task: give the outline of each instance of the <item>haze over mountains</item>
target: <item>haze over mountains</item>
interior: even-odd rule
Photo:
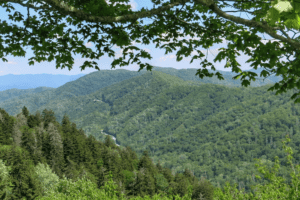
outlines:
[[[66,75],[41,74],[30,74],[16,75],[10,74],[6,75],[0,76],[0,91],[3,91],[11,89],[32,89],[40,87],[44,87],[57,88],[67,83],[68,82],[76,80],[81,77],[82,77],[88,74]],[[197,69],[191,69],[193,68],[187,69],[179,70],[172,68],[168,68],[156,67],[152,69],[155,71],[161,71],[166,72],[166,69],[172,75],[176,75],[180,77],[180,73],[186,73],[187,70],[191,76],[193,72],[195,75]],[[281,77],[277,77],[273,75],[267,79],[275,83],[283,79]],[[259,75],[262,70],[262,68],[255,70],[253,69],[245,71],[251,71],[256,73]],[[236,75],[236,73],[221,71],[223,75]],[[188,78],[192,80],[199,81],[200,77],[194,76]],[[100,70],[103,71],[113,71],[111,70]],[[213,70],[209,70],[210,72]],[[142,70],[145,71],[145,69]]]
[[[294,105],[290,98],[294,90],[277,96],[274,91],[266,91],[278,77],[267,78],[264,82],[259,79],[246,88],[241,86],[241,81],[232,79],[234,74],[227,72],[222,72],[225,80],[219,80],[215,77],[201,79],[195,75],[197,69],[188,69],[178,70],[170,68],[161,68],[155,67],[152,72],[144,70],[140,72],[130,71],[122,69],[114,70],[103,70],[85,75],[56,88],[41,87],[27,90],[13,89],[0,92],[0,106],[10,115],[15,116],[21,112],[23,106],[26,106],[30,113],[41,112],[45,109],[53,111],[57,121],[61,122],[65,114],[80,128],[88,135],[93,135],[96,139],[104,141],[104,136],[100,130],[114,136],[120,147],[130,146],[141,157],[143,150],[148,150],[155,164],[159,159],[164,167],[168,167],[176,172],[181,172],[186,168],[192,169],[196,177],[206,176],[215,186],[219,184],[223,186],[226,180],[240,183],[249,190],[249,186],[258,181],[252,178],[253,173],[259,174],[254,166],[254,158],[262,158],[269,162],[274,162],[275,155],[279,155],[282,167],[282,174],[289,176],[281,146],[281,140],[286,133],[290,133],[293,139],[293,151],[298,152],[300,139],[299,121],[300,105]],[[299,153],[295,157],[299,163]]]

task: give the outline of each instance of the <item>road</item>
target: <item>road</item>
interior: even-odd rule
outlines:
[[[120,145],[116,143],[116,138],[114,136],[107,134],[104,132],[103,133],[103,128],[101,131],[102,135],[103,134],[111,136],[112,138],[115,142],[117,146],[121,146]]]

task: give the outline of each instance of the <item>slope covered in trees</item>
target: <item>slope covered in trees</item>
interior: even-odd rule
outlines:
[[[137,154],[138,159],[142,158],[144,150],[148,151],[155,164],[160,160],[161,165],[168,168],[174,173],[183,173],[187,167],[198,179],[205,177],[216,187],[224,187],[226,181],[237,184],[239,189],[245,188],[247,192],[251,191],[250,186],[268,181],[264,179],[260,181],[255,178],[255,174],[260,174],[255,167],[254,158],[260,158],[270,166],[274,163],[274,156],[278,155],[282,167],[278,172],[290,182],[290,171],[287,167],[285,155],[281,148],[281,141],[287,133],[291,135],[293,149],[299,152],[299,105],[295,105],[289,98],[293,91],[276,96],[274,92],[265,92],[269,85],[253,88],[230,87],[219,85],[189,81],[157,71],[153,71],[102,88],[86,95],[76,95],[70,91],[70,98],[49,95],[41,92],[40,96],[28,97],[22,103],[17,99],[0,104],[9,114],[13,115],[17,107],[26,106],[30,112],[52,110],[56,119],[61,122],[65,114],[69,115],[71,121],[84,131],[87,136],[92,135],[99,141],[106,142],[101,130],[117,138],[117,142],[121,148],[128,146]],[[96,88],[98,83],[91,81],[88,85],[80,85],[85,92],[90,88]],[[34,100],[47,102],[41,106],[34,105]],[[79,85],[75,82],[68,84],[68,88],[75,88],[72,84]],[[295,153],[296,164],[299,162],[299,154]],[[75,94],[80,94],[81,90],[77,89]]]
[[[0,109],[0,159],[5,164],[5,168],[11,168],[8,172],[8,176],[4,179],[1,172],[1,185],[3,189],[1,192],[1,196],[7,199],[34,199],[47,194],[47,189],[50,189],[59,179],[52,179],[56,175],[61,179],[64,177],[75,181],[84,176],[94,183],[100,188],[106,181],[105,176],[112,172],[114,182],[118,185],[117,190],[128,197],[151,195],[162,192],[166,194],[172,188],[173,194],[184,195],[187,191],[187,186],[192,185],[196,188],[194,194],[194,198],[199,195],[200,190],[207,198],[212,199],[213,187],[204,179],[200,181],[196,179],[188,169],[182,174],[173,175],[170,169],[161,167],[160,164],[155,165],[150,158],[147,151],[144,152],[142,158],[138,159],[136,153],[128,147],[122,149],[116,146],[112,140],[108,136],[104,143],[98,141],[92,136],[87,137],[82,129],[78,130],[75,124],[70,122],[67,116],[64,116],[61,124],[57,122],[52,111],[44,110],[41,115],[38,111],[35,115],[30,114],[26,107],[23,107],[22,112],[16,118],[8,115],[5,110]],[[54,173],[44,174],[47,168],[51,169]],[[206,188],[211,188],[209,193]],[[10,187],[5,183],[11,183]]]

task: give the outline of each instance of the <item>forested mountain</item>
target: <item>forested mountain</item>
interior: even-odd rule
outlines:
[[[173,175],[170,169],[164,168],[159,164],[154,165],[147,151],[144,152],[142,158],[138,159],[136,153],[132,151],[130,147],[122,148],[117,147],[111,139],[107,136],[104,143],[95,140],[93,136],[87,137],[82,129],[78,130],[75,124],[70,122],[67,116],[64,116],[61,126],[56,120],[52,111],[44,110],[41,115],[38,111],[35,115],[30,114],[26,107],[24,106],[21,113],[16,117],[9,116],[6,111],[0,108],[0,189],[0,199],[40,199],[48,196],[48,191],[52,189],[59,179],[66,178],[76,182],[84,176],[100,189],[108,180],[107,175],[112,174],[117,185],[118,197],[122,193],[128,198],[147,195],[150,196],[161,192],[165,193],[176,194],[182,196],[186,194],[188,185],[193,185],[194,190],[192,199],[196,199],[201,192],[205,198],[212,199],[213,195],[213,188],[211,184],[204,179],[200,181],[192,175],[191,171],[186,170],[184,174],[179,174]],[[81,191],[88,188],[80,188]],[[61,187],[60,191],[66,189]]]
[[[103,70],[96,72],[91,73],[82,77],[82,74],[70,77],[71,81],[59,87],[55,93],[54,91],[49,93],[50,96],[55,96],[60,95],[65,91],[69,90],[76,95],[85,95],[75,90],[78,86],[80,89],[90,87],[84,94],[89,94],[89,93],[113,84],[133,77],[142,75],[147,72],[145,68],[139,72],[132,71],[121,69],[116,70]],[[195,75],[198,69],[184,69],[178,70],[173,68],[155,67],[151,70],[156,71],[160,71],[167,74],[171,75],[176,76],[186,81],[196,81],[190,83],[192,84],[211,83],[216,84],[225,85],[229,87],[241,87],[240,80],[232,80],[233,76],[237,75],[236,73],[220,71],[224,76],[224,80],[221,81],[215,77],[210,78],[206,77],[202,79]],[[59,83],[57,79],[58,78],[48,77],[53,83],[52,79],[56,80],[56,84],[50,83],[49,84],[43,83],[39,84],[44,87],[39,87],[32,89],[10,89],[2,91],[0,90],[0,102],[18,97],[22,99],[28,97],[29,94],[32,98],[32,94],[48,90],[57,89],[52,87],[60,84],[67,80],[65,76]],[[250,84],[253,87],[257,87],[268,84],[272,83],[277,82],[283,78],[277,77],[273,75],[267,78],[263,82],[263,78],[259,77],[256,82]],[[0,76],[0,86],[4,88],[4,86],[12,82],[18,88],[16,80],[11,80],[11,75],[4,76]],[[259,75],[263,68],[258,69],[249,71],[255,72]],[[25,77],[23,78],[23,82],[31,77],[28,75],[21,75]],[[207,70],[215,73],[218,71]],[[60,77],[64,75],[52,75]]]
[[[254,165],[254,158],[261,158],[271,167],[275,156],[279,156],[282,168],[278,171],[280,175],[289,178],[290,171],[286,163],[286,159],[281,148],[281,140],[288,133],[292,139],[291,145],[294,150],[299,151],[299,105],[294,105],[290,98],[295,90],[276,96],[274,92],[266,90],[272,85],[265,85],[267,79],[258,87],[235,87],[240,81],[231,79],[232,76],[222,81],[226,85],[221,85],[192,80],[184,77],[192,77],[187,73],[169,75],[175,70],[170,69],[168,74],[157,70],[150,72],[132,72],[125,70],[106,71],[95,72],[64,85],[58,88],[33,94],[27,94],[1,102],[0,107],[15,118],[25,105],[31,113],[42,112],[46,109],[54,112],[50,116],[59,122],[63,121],[65,115],[69,117],[70,122],[74,122],[78,128],[82,128],[82,134],[88,136],[93,135],[97,140],[106,141],[100,130],[116,137],[121,149],[128,146],[137,154],[137,159],[142,159],[146,149],[155,165],[160,160],[161,165],[170,169],[175,174],[184,172],[187,168],[199,180],[204,176],[216,187],[223,187],[226,181],[238,184],[239,189],[245,188],[248,193],[251,185],[267,181],[265,180],[260,181],[255,179],[254,175],[259,174]],[[295,153],[296,164],[299,162],[299,154]],[[193,71],[193,76],[201,80]],[[107,73],[100,77],[100,72]]]

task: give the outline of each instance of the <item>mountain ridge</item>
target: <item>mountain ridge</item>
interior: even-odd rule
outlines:
[[[46,109],[52,109],[57,120],[61,121],[65,114],[87,135],[92,135],[98,140],[103,141],[104,137],[99,130],[114,136],[120,146],[130,146],[140,157],[146,148],[155,162],[160,160],[163,165],[179,173],[186,167],[193,170],[196,177],[207,176],[215,186],[219,183],[223,186],[226,180],[234,180],[237,176],[244,184],[247,191],[256,180],[249,180],[248,175],[254,171],[253,158],[261,158],[274,163],[274,154],[279,155],[282,166],[281,174],[288,174],[280,148],[280,142],[284,133],[292,133],[295,139],[294,149],[299,150],[296,145],[299,141],[299,105],[294,105],[290,99],[293,91],[278,95],[273,91],[267,91],[269,85],[263,85],[259,87],[231,87],[240,83],[230,79],[224,80],[224,85],[202,82],[182,80],[187,76],[178,77],[159,71],[145,72],[138,76],[136,72],[130,75],[129,72],[116,70],[103,76],[96,72],[91,76],[86,76],[53,90],[45,91],[30,95],[20,101],[17,97],[0,103],[0,107],[12,116],[18,114],[23,106],[27,107],[31,114]],[[99,84],[99,80],[109,81],[105,84]],[[299,163],[299,155],[294,156]],[[120,82],[120,77],[124,78]],[[127,78],[123,77],[124,73]]]

